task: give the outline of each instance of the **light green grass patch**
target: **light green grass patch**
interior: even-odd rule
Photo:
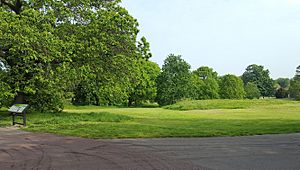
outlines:
[[[199,110],[199,106],[192,107],[197,109],[190,110],[173,110],[161,108],[117,108],[89,106],[78,107],[70,106],[62,113],[52,114],[54,113],[28,113],[28,125],[24,130],[36,132],[42,132],[58,134],[91,138],[150,138],[173,137],[201,137],[224,136],[238,136],[268,134],[295,133],[300,133],[300,102],[285,100],[268,99],[263,101],[238,101],[241,105],[247,103],[242,109],[229,109],[233,101],[224,100],[212,101],[191,101],[195,106],[195,103],[204,102],[209,103],[216,102],[215,107],[210,104],[211,109]],[[0,126],[6,125],[10,125],[10,118],[4,111],[0,113]]]
[[[289,105],[293,106],[294,104],[298,103],[297,101],[287,100],[266,99],[246,100],[230,100],[219,99],[215,100],[186,100],[178,102],[175,104],[163,107],[166,109],[175,110],[198,110],[219,109],[244,109],[254,107],[261,107],[270,106],[270,107],[282,105]]]

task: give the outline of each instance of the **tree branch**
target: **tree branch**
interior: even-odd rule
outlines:
[[[2,5],[2,4],[7,6],[13,11],[17,14],[20,14],[21,12],[22,4],[21,0],[16,0],[16,3],[15,4],[7,2],[6,0],[1,0],[0,3],[1,1],[0,5]]]

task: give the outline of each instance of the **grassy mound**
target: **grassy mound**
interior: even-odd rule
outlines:
[[[218,100],[186,100],[175,103],[177,104],[169,105],[164,107],[165,109],[176,110],[200,110],[221,109],[243,109],[255,107],[268,106],[274,106],[279,105],[290,104],[297,101],[284,100],[268,99],[247,100],[228,100],[220,99]]]

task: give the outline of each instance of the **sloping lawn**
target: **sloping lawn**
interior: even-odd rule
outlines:
[[[164,108],[172,110],[199,110],[220,109],[243,109],[259,107],[264,106],[270,106],[270,107],[278,105],[286,105],[293,104],[297,105],[300,101],[285,100],[267,99],[261,100],[263,99],[247,100],[227,100],[222,99],[218,100],[186,100],[178,102],[177,103],[172,105],[166,106]]]
[[[165,137],[197,137],[220,136],[231,136],[254,135],[267,134],[290,133],[300,133],[300,102],[272,99],[274,100],[262,100],[258,101],[248,100],[235,101],[235,104],[240,101],[244,107],[238,107],[230,108],[232,101],[228,100],[192,101],[193,107],[189,109],[185,109],[173,110],[161,108],[107,108],[91,106],[76,107],[68,105],[63,113],[32,113],[28,114],[28,125],[24,130],[36,132],[43,132],[91,138],[142,138]],[[4,112],[0,112],[0,126],[2,126],[10,124],[10,117],[5,117]],[[202,102],[204,102],[211,107],[203,109]],[[221,104],[214,104],[222,102],[222,107],[217,107]],[[215,109],[210,105],[216,105]]]

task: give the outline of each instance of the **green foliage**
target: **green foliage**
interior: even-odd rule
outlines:
[[[116,3],[108,3],[104,8],[98,10],[85,19],[93,21],[86,24],[79,24],[73,25],[69,23],[60,27],[61,37],[64,39],[68,39],[73,36],[74,48],[72,52],[74,55],[73,61],[76,69],[75,84],[73,89],[74,93],[73,104],[116,105],[120,105],[127,104],[129,97],[133,90],[142,79],[140,71],[140,55],[138,51],[136,38],[138,31],[137,27],[138,23],[133,17],[129,15],[127,10],[126,10]]]
[[[73,97],[73,103],[80,104],[111,105],[126,104],[135,87],[140,89],[141,83],[143,88],[150,88],[145,94],[139,94],[139,101],[142,95],[144,101],[147,94],[149,100],[154,98],[153,78],[143,74],[147,71],[140,69],[140,58],[146,61],[151,57],[150,46],[144,36],[138,44],[136,39],[138,31],[138,22],[131,16],[125,8],[121,7],[118,0],[106,0],[100,1],[92,0],[74,1],[46,1],[34,0],[26,1],[16,0],[15,4],[10,1],[0,4],[0,66],[7,70],[9,79],[5,81],[13,90],[13,94],[17,94],[16,101],[27,102],[36,110],[45,111],[57,111],[62,110],[62,102],[65,97]],[[143,70],[143,73],[138,72]]]
[[[140,42],[138,42],[138,51],[144,59],[149,60],[152,56],[152,54],[150,52],[150,45],[147,41],[145,37],[142,37]]]
[[[44,112],[48,111],[49,112],[60,112],[62,111],[64,107],[63,102],[64,97],[64,93],[63,91],[59,91],[56,89],[52,89],[53,86],[49,85],[50,86],[44,85],[45,89],[39,89],[36,93],[26,96],[26,100],[28,100],[31,106],[31,109],[38,111]]]
[[[218,77],[218,73],[213,70],[213,69],[206,66],[201,66],[203,67],[199,67],[197,70],[193,71],[194,74],[198,76],[201,80],[205,80],[210,78],[213,79],[217,79]]]
[[[0,108],[4,106],[9,106],[11,104],[14,94],[13,94],[11,89],[9,85],[3,82],[2,83],[0,79]]]
[[[217,80],[218,74],[217,76],[217,72],[214,72],[212,68],[206,67],[201,67],[194,71],[193,72],[192,82],[193,86],[192,89],[194,89],[193,93],[192,95],[194,99],[199,100],[211,99],[215,99],[219,98],[219,88]]]
[[[290,97],[296,99],[296,100],[300,100],[300,66],[297,67],[297,68],[295,77],[291,80],[290,85],[289,94],[290,92]]]
[[[290,94],[290,97],[296,99],[296,100],[300,100],[300,80],[292,80],[291,82],[291,86],[289,90]]]
[[[172,104],[179,100],[190,97],[191,91],[190,89],[191,85],[191,80],[190,65],[181,58],[181,56],[176,56],[172,54],[165,59],[164,64],[162,68],[162,72],[160,74],[157,79],[157,102],[161,105],[165,105]]]
[[[243,99],[245,96],[245,94],[243,82],[240,78],[234,75],[226,75],[222,77],[221,77],[219,81],[220,91],[220,97],[223,99]]]
[[[139,77],[141,77],[137,80],[138,82],[132,91],[129,97],[128,105],[130,106],[135,105],[140,105],[147,102],[154,102],[155,100],[157,91],[156,86],[156,80],[158,76],[160,73],[160,68],[156,63],[142,59],[139,63]]]
[[[253,82],[248,82],[244,88],[246,93],[246,98],[249,99],[259,99],[261,95],[259,89],[256,84],[252,83]]]
[[[269,70],[265,70],[264,67],[259,65],[254,64],[248,66],[242,76],[242,79],[245,85],[249,82],[256,84],[259,89],[262,96],[267,97],[265,96],[269,97],[274,95],[273,81],[270,77],[269,74]]]
[[[295,79],[300,79],[300,65],[296,68],[296,72]]]
[[[106,64],[99,68],[91,69],[93,68],[85,69],[90,66],[84,66],[80,69],[82,73],[77,74],[84,76],[77,78],[81,81],[76,86],[74,90],[74,94],[73,103],[81,105],[90,105],[88,104],[97,105],[121,105],[126,104],[130,93],[133,87],[133,83],[130,81],[135,81],[134,78],[137,78],[137,71],[136,67],[129,57],[123,56],[118,56],[114,57],[109,57],[112,61],[111,65]]]
[[[141,105],[144,103],[150,102],[154,102],[155,100],[157,91],[156,86],[156,80],[160,72],[160,67],[155,63],[148,60],[153,56],[150,52],[150,45],[147,41],[145,37],[142,37],[140,42],[138,42],[137,51],[139,58],[136,63],[137,68],[136,66],[137,73],[133,87],[132,91],[129,93],[128,106],[137,105]]]
[[[287,90],[284,88],[280,87],[280,88],[276,90],[275,97],[279,99],[286,98],[288,98],[289,94],[288,90]]]
[[[288,78],[279,78],[274,81],[280,86],[278,87],[280,87],[284,89],[288,89],[290,86],[290,79]]]
[[[54,35],[55,23],[55,18],[52,10],[45,13],[32,9],[25,9],[20,14],[4,11],[0,11],[0,57],[5,69],[7,73],[7,78],[5,81],[11,88],[14,94],[26,94],[26,101],[21,102],[27,102],[31,105],[35,104],[31,97],[35,96],[34,100],[38,101],[42,106],[47,105],[53,105],[54,103],[42,103],[46,100],[41,100],[35,97],[41,97],[41,91],[44,91],[46,86],[52,93],[60,93],[64,87],[60,82],[58,75],[64,73],[57,71],[66,66],[65,62],[69,60],[67,55],[61,52],[61,49],[65,47],[64,43]],[[50,102],[54,100],[47,100],[47,102]],[[57,100],[62,100],[62,98],[58,98]],[[42,107],[41,110],[45,110]]]

